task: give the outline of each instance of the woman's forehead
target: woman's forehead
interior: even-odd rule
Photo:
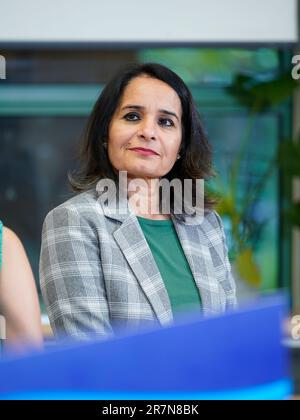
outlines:
[[[140,76],[130,81],[124,90],[119,106],[121,107],[128,105],[138,105],[146,107],[150,104],[157,104],[161,109],[173,107],[173,111],[181,112],[181,104],[180,99],[176,91],[171,86],[160,80],[144,76]]]

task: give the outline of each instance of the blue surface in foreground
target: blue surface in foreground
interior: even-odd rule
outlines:
[[[225,315],[208,319],[189,317],[173,326],[146,332],[138,335],[129,335],[101,342],[73,344],[67,347],[54,349],[27,357],[5,360],[0,363],[0,397],[22,395],[30,399],[33,395],[37,400],[41,395],[63,399],[71,398],[98,399],[105,395],[105,399],[126,399],[123,395],[130,395],[130,399],[162,399],[180,399],[179,395],[185,395],[184,399],[281,399],[290,394],[291,385],[288,379],[287,355],[281,344],[282,335],[281,326],[286,310],[285,299],[277,296],[262,299],[256,304]]]
[[[9,400],[97,400],[156,400],[182,400],[186,401],[191,400],[274,400],[282,400],[293,394],[293,388],[290,380],[286,380],[270,384],[248,389],[209,393],[202,392],[196,393],[134,393],[129,393],[81,392],[72,391],[54,392],[45,392],[39,391],[32,393],[22,393],[2,396],[2,399]]]

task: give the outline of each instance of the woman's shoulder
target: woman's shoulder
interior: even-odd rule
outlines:
[[[5,241],[8,245],[8,243],[13,244],[20,244],[21,242],[19,238],[16,233],[7,227],[5,226],[3,226],[3,241]]]
[[[205,212],[203,222],[200,226],[201,229],[207,238],[209,247],[213,247],[214,248],[219,246],[223,246],[224,241],[225,237],[224,229],[222,220],[219,214],[214,210],[210,210]]]
[[[2,225],[2,255],[3,253],[3,249],[9,255],[18,253],[23,252],[23,246],[21,241],[15,232],[8,228]]]
[[[204,223],[208,231],[209,230],[219,230],[223,231],[223,223],[221,218],[217,211],[213,210],[206,210],[204,214]]]
[[[71,212],[78,212],[78,213],[92,209],[94,210],[98,203],[97,202],[97,195],[95,190],[89,190],[75,195],[70,198],[56,207],[52,210],[49,212],[57,212],[65,210],[69,210]]]
[[[97,194],[95,190],[89,190],[84,192],[77,194],[53,209],[46,215],[45,221],[53,220],[56,221],[61,220],[63,224],[67,224],[74,221],[79,219],[92,220],[99,217],[103,214],[101,205],[97,202]]]

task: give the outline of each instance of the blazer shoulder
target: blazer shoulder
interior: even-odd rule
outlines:
[[[222,235],[223,233],[223,223],[221,218],[218,213],[214,210],[209,210],[205,212],[204,219],[202,225],[203,229],[208,232],[218,230]]]
[[[102,208],[100,204],[97,200],[97,194],[95,190],[88,190],[88,191],[78,194],[72,197],[58,206],[51,210],[46,216],[46,220],[59,218],[64,217],[73,218],[94,219],[96,213],[98,218],[103,212]]]

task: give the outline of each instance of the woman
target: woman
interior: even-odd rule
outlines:
[[[40,347],[42,343],[41,318],[37,293],[31,269],[23,247],[20,241],[12,231],[4,227],[0,221],[0,302],[2,325],[1,337],[5,339],[4,343],[15,350],[22,349],[28,346],[33,347]]]
[[[174,72],[158,64],[149,63],[130,67],[119,73],[104,89],[95,105],[89,120],[82,150],[83,169],[76,180],[72,179],[72,186],[80,193],[48,214],[43,228],[40,270],[41,287],[53,329],[57,335],[66,334],[80,339],[90,336],[113,335],[118,328],[129,328],[134,332],[148,325],[166,325],[172,323],[177,315],[184,311],[197,309],[205,314],[219,313],[235,306],[235,285],[231,276],[221,219],[212,209],[212,203],[206,196],[204,202],[204,218],[199,211],[192,215],[190,211],[179,214],[175,213],[176,192],[170,198],[170,210],[166,214],[160,211],[163,201],[159,193],[159,181],[209,178],[211,174],[211,152],[190,92],[184,83]],[[120,174],[127,174],[127,185],[121,187]],[[136,180],[140,189],[128,188]],[[193,187],[193,200],[197,195]],[[103,187],[106,181],[109,190]]]

